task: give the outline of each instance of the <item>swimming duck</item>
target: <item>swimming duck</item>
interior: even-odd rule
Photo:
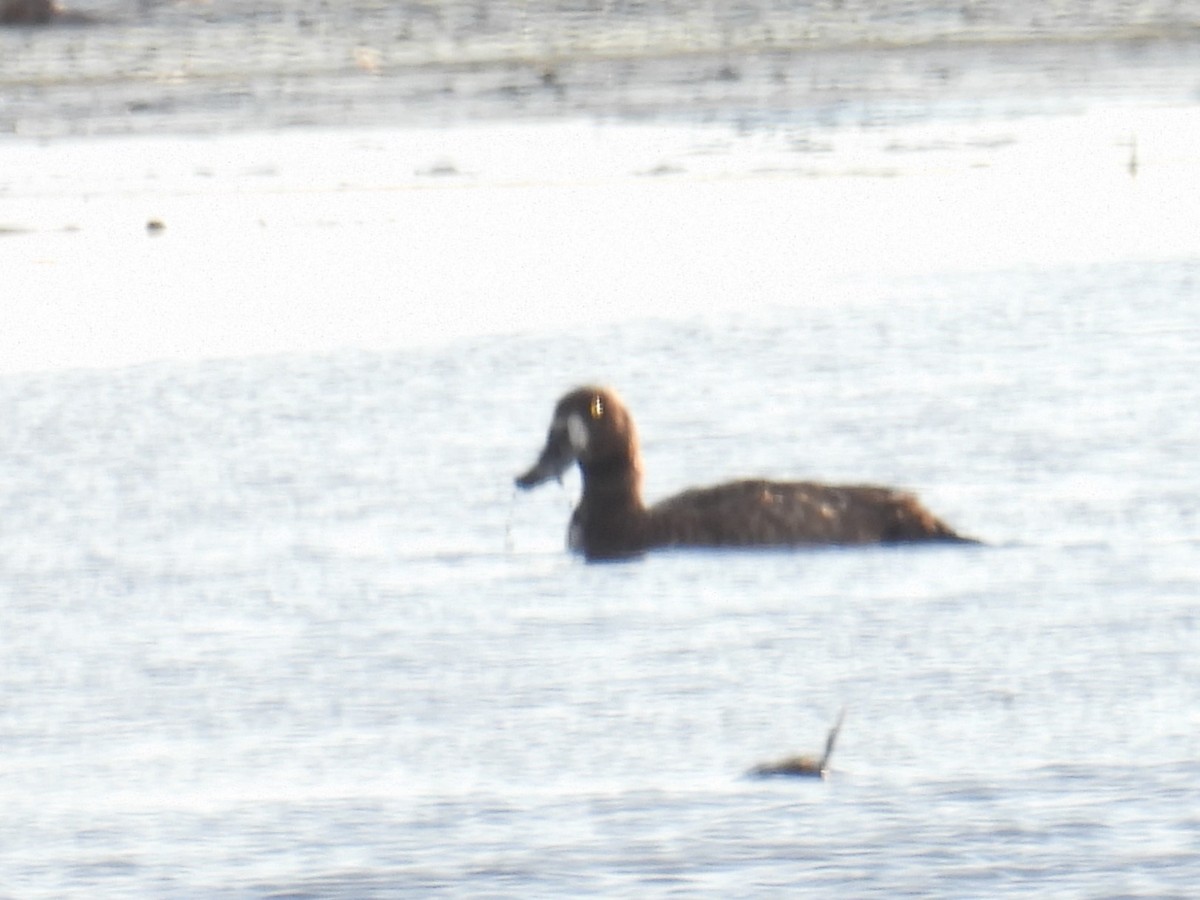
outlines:
[[[820,758],[806,755],[789,757],[772,763],[764,763],[752,768],[748,774],[755,777],[789,776],[798,777],[815,777],[824,778],[828,771],[828,764],[845,716],[844,708],[828,734],[824,753]]]
[[[529,489],[560,476],[574,463],[578,463],[583,479],[582,497],[571,518],[567,544],[591,561],[632,557],[654,548],[843,545],[932,541],[975,543],[936,518],[911,493],[874,485],[828,485],[810,482],[781,482],[758,479],[739,480],[717,486],[687,490],[647,508],[641,496],[642,462],[633,417],[613,389],[585,385],[564,395],[556,406],[544,448],[533,466],[514,480],[518,488]]]

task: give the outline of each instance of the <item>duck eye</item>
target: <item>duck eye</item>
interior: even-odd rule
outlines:
[[[590,414],[593,419],[600,419],[604,414],[604,405],[602,399],[598,394],[592,398],[590,409]]]

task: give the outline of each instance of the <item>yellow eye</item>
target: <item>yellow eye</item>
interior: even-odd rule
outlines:
[[[602,399],[598,394],[592,398],[592,401],[590,407],[590,414],[593,419],[600,419],[604,414],[604,407]]]

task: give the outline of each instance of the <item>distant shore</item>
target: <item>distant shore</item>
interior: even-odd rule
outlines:
[[[1022,28],[1019,16],[997,21],[904,19],[885,3],[865,19],[855,19],[852,2],[840,17],[826,11],[824,18],[762,13],[756,18],[716,23],[713,8],[678,19],[652,14],[570,19],[562,9],[522,20],[508,7],[487,12],[493,19],[470,19],[465,5],[438,6],[440,19],[428,22],[383,4],[349,4],[310,20],[295,11],[271,18],[217,3],[148,5],[146,21],[107,17],[93,28],[2,29],[0,135],[43,137],[154,133],[219,133],[298,126],[426,125],[478,120],[580,117],[724,120],[751,124],[778,119],[846,117],[930,116],[999,103],[1019,113],[1052,102],[1088,103],[1091,98],[1178,103],[1196,102],[1194,74],[1200,62],[1200,23],[1149,16],[1121,23],[1101,15]]]

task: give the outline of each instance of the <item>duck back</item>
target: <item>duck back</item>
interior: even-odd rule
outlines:
[[[910,492],[872,485],[829,485],[811,482],[778,482],[751,478],[708,488],[691,489],[660,502],[647,511],[649,541],[656,546],[778,546],[816,544],[864,544],[938,540],[967,541],[927,510]]]

